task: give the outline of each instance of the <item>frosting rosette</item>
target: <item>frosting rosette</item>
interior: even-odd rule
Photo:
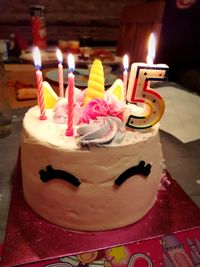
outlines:
[[[68,111],[67,113],[68,107],[68,101],[67,97],[63,98],[60,98],[54,107],[54,114],[53,119],[55,123],[62,124],[67,123],[68,115]],[[74,100],[73,117],[73,121],[75,125],[76,125],[81,122],[82,114],[82,107],[84,95],[83,91],[75,87],[74,94]],[[65,94],[66,97],[67,95],[68,87]]]
[[[84,107],[82,117],[82,121],[88,124],[91,119],[94,120],[98,118],[96,117],[106,117],[110,116],[120,118],[118,119],[123,120],[123,116],[124,106],[119,103],[120,102],[115,100],[109,101],[102,99],[95,99],[91,101]]]
[[[115,96],[108,94],[105,95],[105,99],[95,99],[91,100],[88,104],[84,106],[83,104],[83,100],[85,92],[77,88],[75,88],[75,97],[73,113],[74,119],[74,124],[77,125],[81,123],[90,123],[91,120],[95,120],[99,117],[109,117],[107,116],[119,118],[122,122],[123,118],[123,114],[125,109],[125,105],[118,100]],[[68,102],[67,98],[61,98],[56,104],[54,108],[54,116],[53,118],[55,123],[64,124],[62,123],[67,123],[67,116]]]
[[[54,114],[53,119],[55,123],[62,124],[67,123],[68,117],[67,109],[68,107],[68,102],[66,98],[61,98],[56,104],[54,108]],[[82,110],[81,106],[77,103],[74,105],[73,114],[73,121],[76,126],[79,122],[80,123],[82,115]]]
[[[124,125],[120,119],[116,117],[98,117],[95,121],[91,120],[89,124],[85,124],[77,128],[77,132],[80,136],[79,140],[79,144],[82,146],[91,145],[101,146],[102,145],[112,145],[121,143],[124,137],[125,131],[125,127]]]

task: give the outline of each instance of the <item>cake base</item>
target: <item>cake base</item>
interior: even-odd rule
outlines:
[[[179,186],[167,173],[168,178],[172,184],[165,190],[159,191],[157,201],[151,210],[138,222],[128,226],[116,230],[97,232],[80,232],[67,230],[51,224],[46,221],[33,212],[26,203],[23,196],[21,174],[20,160],[18,160],[13,185],[13,189],[7,226],[2,263],[1,267],[12,266],[56,258],[93,250],[98,250],[124,244],[128,244],[149,239],[167,234],[198,227],[200,224],[200,216],[199,209]]]

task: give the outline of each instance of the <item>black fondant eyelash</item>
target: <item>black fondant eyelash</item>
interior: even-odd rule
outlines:
[[[39,172],[41,181],[43,182],[47,182],[54,179],[61,179],[66,181],[77,187],[81,184],[80,180],[71,174],[65,171],[61,170],[53,169],[52,166],[48,165],[46,168],[46,172],[45,170],[40,170]]]
[[[139,174],[146,176],[148,176],[150,174],[151,170],[151,164],[147,164],[145,167],[145,163],[144,161],[140,161],[139,164],[128,169],[124,172],[115,180],[115,184],[118,186],[119,186],[129,178],[134,175]]]
[[[61,170],[53,169],[52,166],[48,165],[46,168],[46,172],[45,170],[40,170],[39,172],[41,181],[43,182],[47,182],[54,179],[61,179],[66,181],[77,187],[79,187],[81,183],[81,182],[78,178],[71,174],[65,171]],[[117,186],[119,186],[129,178],[134,175],[139,174],[146,176],[147,176],[150,174],[151,170],[151,164],[147,164],[145,167],[145,163],[144,161],[140,161],[139,164],[130,168],[121,174],[114,182]]]

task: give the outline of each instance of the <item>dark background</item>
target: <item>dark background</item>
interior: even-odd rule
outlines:
[[[42,0],[35,1],[33,0],[26,1],[18,0],[1,0],[0,7],[0,18],[1,38],[8,36],[8,34],[12,32],[17,33],[21,33],[30,43],[31,39],[31,19],[29,6],[34,5],[44,5],[46,8],[46,14],[47,36],[49,43],[55,42],[60,39],[68,40],[77,39],[81,36],[90,36],[95,40],[108,42],[109,43],[116,43],[118,35],[118,29],[121,10],[124,6],[136,3],[141,1],[133,0],[75,0],[71,1],[67,0]]]
[[[46,8],[46,17],[47,39],[49,45],[53,44],[57,44],[59,39],[68,40],[78,39],[84,36],[88,36],[92,39],[91,46],[100,45],[108,45],[117,46],[117,42],[119,35],[119,27],[121,11],[124,6],[145,2],[144,0],[75,0],[71,1],[67,0],[32,0],[28,1],[18,0],[0,0],[0,39],[9,38],[9,34],[12,33],[23,36],[30,45],[32,39],[31,32],[31,24],[30,5],[44,5]],[[191,7],[184,9],[177,8],[176,2],[182,0],[167,0],[159,46],[158,46],[156,63],[165,63],[169,65],[169,80],[177,83],[195,92],[200,93],[200,0],[197,0]]]
[[[200,93],[200,0],[196,0],[196,1],[191,7],[183,9],[177,8],[176,0],[167,0],[165,12],[163,20],[163,24],[157,56],[157,62],[164,62],[169,65],[169,78],[171,81],[175,81],[185,87]]]

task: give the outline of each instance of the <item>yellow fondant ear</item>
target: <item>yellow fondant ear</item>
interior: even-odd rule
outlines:
[[[95,59],[91,68],[90,74],[89,75],[88,86],[86,90],[85,98],[84,99],[84,103],[85,105],[89,103],[92,99],[99,98],[104,99],[105,90],[104,85],[104,75],[102,63],[100,60],[96,59]]]
[[[58,100],[58,96],[57,95],[48,82],[44,81],[43,84],[43,93],[44,99],[45,109],[53,109]]]
[[[106,92],[106,94],[116,95],[114,96],[116,96],[118,100],[123,102],[125,99],[124,85],[122,80],[121,79],[117,79],[112,85]]]

